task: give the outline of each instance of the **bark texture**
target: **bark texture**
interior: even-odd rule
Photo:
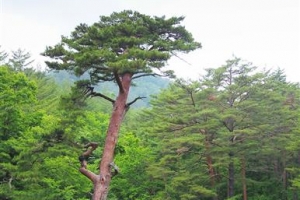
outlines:
[[[113,163],[115,147],[117,143],[119,130],[125,114],[128,108],[126,104],[130,88],[132,75],[127,73],[120,77],[116,77],[119,88],[119,93],[117,98],[113,106],[113,110],[108,128],[102,157],[100,165],[100,169],[99,174],[100,174],[94,183],[94,191],[93,200],[106,200],[108,194],[109,186],[112,176],[111,163]]]

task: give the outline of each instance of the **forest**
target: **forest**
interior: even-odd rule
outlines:
[[[175,50],[187,52],[201,47],[184,28],[178,25],[184,18],[153,18],[128,11],[101,18],[102,21],[89,27],[82,24],[78,26],[69,38],[62,36],[62,41],[69,49],[63,46],[47,47],[43,55],[65,61],[61,64],[55,61],[47,63],[49,70],[38,70],[32,64],[30,53],[21,49],[11,52],[0,50],[0,199],[7,200],[21,199],[26,200],[38,199],[49,200],[82,200],[95,199],[96,182],[94,178],[102,169],[107,158],[107,138],[118,100],[124,89],[126,78],[137,76],[127,87],[131,87],[125,110],[119,112],[122,124],[111,134],[118,133],[113,153],[113,164],[109,185],[109,192],[101,199],[118,200],[255,200],[300,200],[300,194],[300,87],[299,83],[288,82],[283,69],[264,69],[253,66],[251,62],[235,56],[227,59],[221,67],[204,69],[206,73],[197,80],[185,80],[176,78],[170,71],[163,72],[164,77],[157,75],[149,66],[161,70],[163,64]],[[132,20],[125,25],[121,19],[134,16],[135,23],[142,25],[146,21],[152,31],[158,30],[157,37],[140,28],[131,31]],[[148,33],[135,38],[123,37],[124,29],[130,34]],[[120,40],[108,38],[112,31],[119,33]],[[98,52],[92,46],[96,44],[103,48]],[[103,44],[95,43],[100,39],[106,38]],[[106,48],[106,42],[117,50]],[[90,74],[91,82],[84,81]],[[100,61],[95,56],[101,56],[105,59]],[[143,43],[143,49],[135,47]],[[98,148],[94,148],[93,142],[97,142]],[[117,46],[126,43],[126,48]],[[111,31],[112,21],[116,24]],[[83,54],[78,55],[72,48]],[[149,42],[147,52],[145,42]],[[149,48],[156,48],[152,53]],[[88,64],[91,68],[83,68]],[[116,53],[117,58],[110,54]],[[80,159],[81,155],[88,156]]]

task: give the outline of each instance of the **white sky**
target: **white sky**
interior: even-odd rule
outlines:
[[[160,16],[164,15],[168,17],[175,16],[186,16],[183,24],[193,35],[196,40],[202,43],[203,48],[182,56],[190,65],[175,57],[169,63],[179,77],[196,79],[202,74],[204,68],[213,67],[219,67],[234,55],[251,62],[259,67],[274,68],[280,67],[285,70],[289,81],[300,82],[300,17],[299,0],[53,0],[49,1],[35,0],[0,0],[0,44],[2,50],[10,51],[21,48],[30,52],[38,64],[44,65],[43,58],[39,54],[44,51],[46,46],[50,46],[60,42],[61,35],[69,36],[76,26],[82,23],[92,24],[98,20],[100,15],[109,15],[113,12],[128,9],[137,11],[143,14]]]

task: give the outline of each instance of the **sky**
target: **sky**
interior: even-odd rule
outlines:
[[[188,54],[180,55],[183,60],[175,57],[168,62],[168,67],[174,69],[178,77],[189,79],[196,79],[205,74],[203,69],[220,67],[225,64],[227,59],[231,59],[235,56],[252,63],[260,68],[275,69],[280,68],[285,71],[288,81],[300,82],[300,15],[299,0],[108,0],[25,0],[0,0],[0,40],[1,50],[12,51],[20,48],[30,52],[36,64],[43,68],[45,58],[39,55],[45,50],[45,46],[51,46],[59,43],[62,35],[69,36],[76,26],[82,23],[92,24],[98,21],[100,16],[124,10],[132,10],[152,16],[185,16],[183,24],[198,42],[202,43],[202,48]]]

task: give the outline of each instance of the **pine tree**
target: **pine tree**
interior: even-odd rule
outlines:
[[[31,56],[30,53],[25,51],[26,50],[19,49],[15,51],[12,51],[12,56],[9,60],[9,65],[16,71],[22,71],[24,70],[26,66],[30,65],[34,60],[31,60]]]
[[[208,199],[240,199],[257,198],[273,199],[277,198],[284,199],[291,193],[288,170],[293,171],[293,175],[297,174],[295,167],[286,169],[298,155],[297,141],[292,146],[290,138],[298,138],[297,134],[299,129],[297,106],[297,86],[287,83],[281,71],[259,71],[249,63],[238,58],[234,58],[227,61],[225,65],[215,69],[207,69],[207,74],[200,78],[199,82],[187,83],[183,81],[179,81],[153,99],[151,103],[152,108],[147,110],[140,116],[141,124],[138,128],[149,136],[144,138],[149,142],[157,156],[157,161],[149,165],[149,174],[154,178],[160,180],[160,187],[156,197],[161,199],[171,197],[175,199],[181,196],[185,199],[205,199],[205,195],[210,195]],[[203,156],[198,161],[193,155],[194,151]],[[179,180],[189,182],[190,184],[181,185]],[[198,193],[194,193],[190,188],[197,189]],[[194,176],[200,181],[195,184]],[[298,179],[294,179],[295,186]]]
[[[0,65],[2,65],[6,64],[6,60],[8,57],[8,53],[4,51],[0,51]],[[0,47],[1,49],[1,45]]]
[[[168,19],[164,17],[152,17],[135,12],[126,10],[118,13],[116,11],[109,16],[101,16],[100,21],[93,24],[94,25],[81,24],[75,28],[70,37],[62,37],[61,43],[53,47],[47,47],[43,55],[58,60],[47,62],[48,67],[52,69],[72,71],[76,75],[81,75],[87,72],[90,76],[90,80],[80,82],[79,86],[81,86],[85,94],[89,96],[97,96],[105,99],[113,104],[113,109],[100,165],[99,176],[87,170],[87,166],[86,157],[98,146],[94,143],[90,143],[87,147],[91,147],[81,157],[81,166],[80,171],[94,183],[94,194],[93,199],[102,200],[106,199],[107,194],[112,175],[111,170],[113,164],[114,152],[117,141],[120,126],[126,112],[133,103],[143,97],[138,97],[129,103],[127,100],[132,80],[144,76],[154,76],[158,74],[163,74],[169,76],[173,75],[172,71],[163,70],[163,68],[169,58],[179,52],[187,53],[200,47],[199,43],[195,42],[191,34],[180,24],[185,17],[172,17]],[[106,96],[101,93],[94,91],[94,85],[104,81],[112,81],[116,83],[119,91],[116,100]]]

